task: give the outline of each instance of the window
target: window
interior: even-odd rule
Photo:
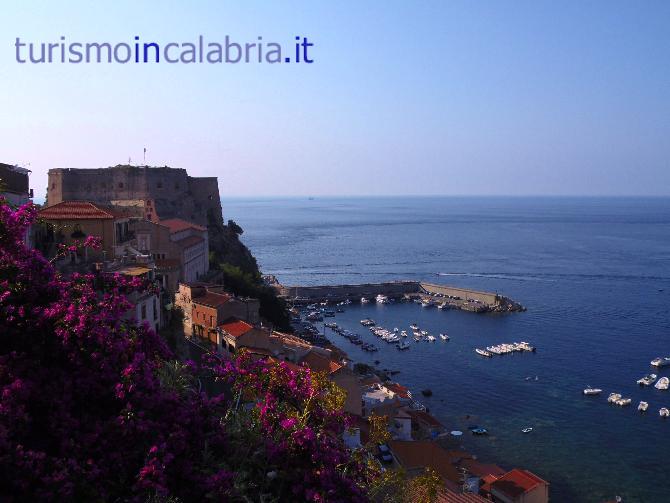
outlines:
[[[141,309],[141,316],[142,320],[145,320],[147,316],[146,308],[146,304],[142,304]]]
[[[123,189],[124,187],[124,186],[123,182],[119,182],[118,184],[118,188]]]

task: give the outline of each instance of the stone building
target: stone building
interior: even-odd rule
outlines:
[[[11,204],[18,206],[27,203],[33,196],[33,191],[29,187],[29,170],[16,166],[8,164],[0,163],[0,195]]]
[[[99,203],[108,204],[114,201],[117,205],[130,200],[128,204],[151,201],[152,213],[163,219],[179,218],[205,226],[223,227],[223,219],[217,177],[205,177],[201,178],[188,176],[186,170],[177,168],[119,165],[114,167],[95,169],[70,169],[58,168],[49,170],[48,177],[47,202],[48,206],[71,200],[84,200]]]
[[[179,249],[179,258],[182,270],[181,277],[182,281],[189,283],[197,281],[209,271],[209,241],[207,228],[184,220],[183,219],[171,219],[161,220],[160,225],[168,228],[170,233],[170,239]]]

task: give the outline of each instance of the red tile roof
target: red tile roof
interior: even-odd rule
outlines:
[[[176,241],[176,244],[185,249],[195,246],[204,242],[204,238],[197,236],[189,236],[180,240]]]
[[[203,295],[192,299],[193,303],[210,307],[215,308],[225,304],[231,299],[230,295],[212,292],[208,292]]]
[[[311,351],[301,359],[299,363],[304,364],[314,371],[332,373],[343,367],[339,364],[331,360],[327,357],[319,354],[313,351]]]
[[[513,469],[491,484],[491,492],[496,494],[496,492],[513,499],[532,490],[541,485],[549,485],[546,481],[528,471],[519,469]]]
[[[244,321],[233,318],[227,320],[223,323],[219,325],[219,329],[220,328],[233,337],[237,338],[247,333],[254,328],[252,325]]]
[[[424,411],[416,410],[408,410],[408,412],[414,421],[425,424],[429,427],[438,428],[443,428],[444,426],[434,417],[430,414]]]
[[[160,224],[169,228],[171,233],[175,233],[180,232],[184,230],[191,229],[202,231],[206,231],[206,228],[191,222],[176,218],[172,219],[160,220]]]
[[[397,383],[390,383],[384,385],[387,389],[398,395],[399,397],[404,398],[409,398],[409,390],[408,388]]]
[[[45,208],[39,211],[39,217],[49,220],[88,220],[113,219],[117,216],[111,209],[104,209],[91,202],[83,201],[65,201]]]

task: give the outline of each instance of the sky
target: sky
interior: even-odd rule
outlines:
[[[29,167],[37,199],[44,197],[48,168],[94,168],[128,163],[143,164],[143,148],[149,165],[186,168],[193,176],[218,176],[222,196],[359,195],[670,195],[670,2],[664,1],[405,1],[169,1],[61,2],[29,0],[3,3],[0,46],[0,161]],[[15,59],[15,38],[35,42],[69,41],[127,43],[139,36],[142,41],[193,42],[200,35],[211,41],[235,40],[291,43],[295,36],[307,36],[315,45],[311,49],[312,64],[157,64],[18,64]]]

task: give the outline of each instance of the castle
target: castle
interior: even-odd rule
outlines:
[[[125,201],[153,201],[156,213],[163,219],[180,218],[204,226],[222,228],[224,224],[218,186],[217,177],[190,177],[184,169],[164,167],[118,165],[110,168],[92,169],[50,169],[48,173],[47,206],[51,206],[64,201],[82,200],[97,203],[110,204]]]

